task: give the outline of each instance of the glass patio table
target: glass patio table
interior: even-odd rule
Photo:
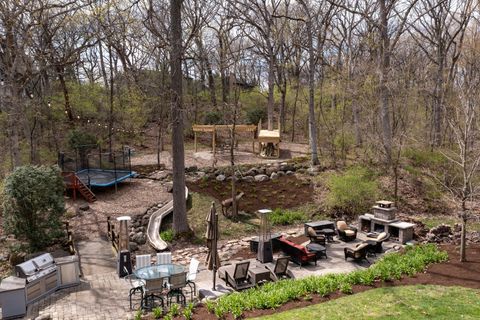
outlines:
[[[184,266],[176,264],[161,264],[159,265],[154,265],[141,268],[138,269],[133,272],[137,278],[145,280],[151,280],[170,277],[172,275],[178,274],[184,272],[185,269]]]

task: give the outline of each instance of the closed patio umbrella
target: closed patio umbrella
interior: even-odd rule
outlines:
[[[218,215],[217,215],[214,202],[212,202],[211,210],[207,216],[206,220],[208,224],[207,225],[206,235],[208,252],[207,256],[206,263],[208,270],[213,270],[213,291],[216,287],[215,280],[216,282],[216,272],[220,265],[220,260],[217,249],[218,233]]]

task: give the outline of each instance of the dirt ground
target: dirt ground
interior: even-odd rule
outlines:
[[[252,213],[263,208],[282,208],[284,209],[296,207],[313,201],[313,187],[311,183],[297,179],[295,176],[284,176],[274,180],[270,180],[262,182],[255,182],[239,181],[236,186],[237,193],[245,192],[240,202],[240,210]],[[188,187],[191,191],[208,195],[220,201],[231,198],[231,182],[221,182],[214,180],[210,180],[203,182],[187,183]]]
[[[261,157],[256,154],[252,153],[251,143],[241,143],[235,153],[235,164],[248,164],[269,163],[288,160],[297,157],[308,155],[308,144],[293,143],[287,142],[280,143],[281,151],[279,159],[266,159]],[[230,151],[219,149],[214,157],[209,146],[199,145],[197,153],[192,146],[186,146],[185,151],[185,166],[209,167],[215,163],[215,166],[220,167],[230,165]],[[150,148],[141,151],[133,155],[131,161],[133,166],[140,165],[152,165],[157,163],[157,156],[154,150]],[[172,168],[171,152],[166,147],[167,151],[161,152],[161,163],[165,165],[168,170]],[[255,150],[258,151],[258,145]]]
[[[86,202],[80,198],[75,202],[71,199],[67,200],[67,211],[69,215],[75,215],[69,221],[74,234],[77,239],[96,239],[98,235],[105,236],[107,229],[106,219],[109,216],[113,218],[125,215],[133,216],[145,213],[148,208],[161,202],[165,202],[171,200],[171,194],[166,192],[166,187],[160,182],[147,179],[130,179],[127,181],[119,184],[117,192],[114,188],[105,188],[94,190],[98,201],[89,204],[90,209],[86,211],[79,210],[79,207]]]
[[[480,289],[480,244],[467,247],[467,255],[468,261],[463,263],[459,262],[458,247],[447,245],[441,247],[449,253],[449,261],[431,265],[425,273],[420,273],[413,277],[404,278],[398,281],[384,282],[379,282],[372,286],[353,286],[353,294],[375,288],[404,285],[427,284],[450,286],[462,286],[476,289]],[[311,295],[312,299],[304,300],[292,301],[274,310],[257,310],[248,312],[244,314],[245,318],[251,318],[286,311],[291,309],[305,307],[310,305],[328,301],[345,296],[345,294],[338,292],[325,297],[317,295]],[[193,319],[200,319],[205,320],[212,319],[217,319],[215,315],[211,314],[203,307],[196,308]],[[233,319],[232,315],[228,315],[225,319]]]

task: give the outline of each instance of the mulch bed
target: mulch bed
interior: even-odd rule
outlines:
[[[255,212],[260,209],[267,208],[293,208],[313,201],[313,185],[309,182],[298,179],[294,176],[284,176],[277,179],[260,182],[237,181],[236,188],[237,193],[244,192],[245,194],[240,203],[239,210],[247,212]],[[213,180],[186,183],[190,191],[207,195],[216,199],[220,202],[231,197],[231,181],[227,181],[221,182],[213,179]]]
[[[353,293],[358,293],[374,288],[407,285],[427,284],[449,286],[462,286],[476,289],[480,289],[480,244],[472,245],[467,248],[467,262],[460,263],[458,247],[448,245],[440,246],[449,253],[449,261],[431,265],[425,273],[418,274],[414,277],[408,278],[404,278],[398,281],[383,282],[379,282],[372,286],[353,286]],[[325,297],[317,295],[312,295],[307,299],[296,301],[292,301],[274,310],[257,310],[248,312],[244,314],[245,318],[256,317],[286,311],[291,309],[304,307],[322,302],[328,301],[345,296],[345,294],[338,292]],[[211,319],[217,319],[214,315],[207,312],[206,307],[202,307],[196,308],[193,319],[200,319],[204,320]],[[230,314],[226,319],[234,319]]]

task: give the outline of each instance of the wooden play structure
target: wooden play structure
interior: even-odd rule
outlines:
[[[252,125],[235,125],[235,133],[251,133],[252,153],[255,153],[255,145],[257,142],[259,146],[258,151],[260,156],[268,158],[279,158],[280,154],[280,125],[278,125],[278,129],[274,130],[264,130],[260,120],[258,126]],[[194,124],[192,128],[194,135],[194,151],[197,152],[197,135],[201,133],[207,133],[211,134],[211,139],[212,153],[215,154],[217,150],[217,134],[228,132],[233,129],[233,125],[198,125]]]
[[[262,124],[259,120],[258,127],[258,131],[257,140],[259,144],[259,152],[260,156],[267,158],[280,158],[280,141],[281,143],[280,134],[281,130],[280,129],[280,121],[278,124],[278,129],[274,130],[266,130],[262,129]]]
[[[194,133],[194,149],[197,153],[197,133],[210,133],[212,137],[212,151],[215,155],[217,148],[217,133],[222,131],[226,131],[228,132],[233,129],[233,125],[193,125],[192,129]],[[257,128],[255,125],[235,125],[235,132],[240,133],[251,133],[252,137],[252,152],[255,153],[255,136]]]

